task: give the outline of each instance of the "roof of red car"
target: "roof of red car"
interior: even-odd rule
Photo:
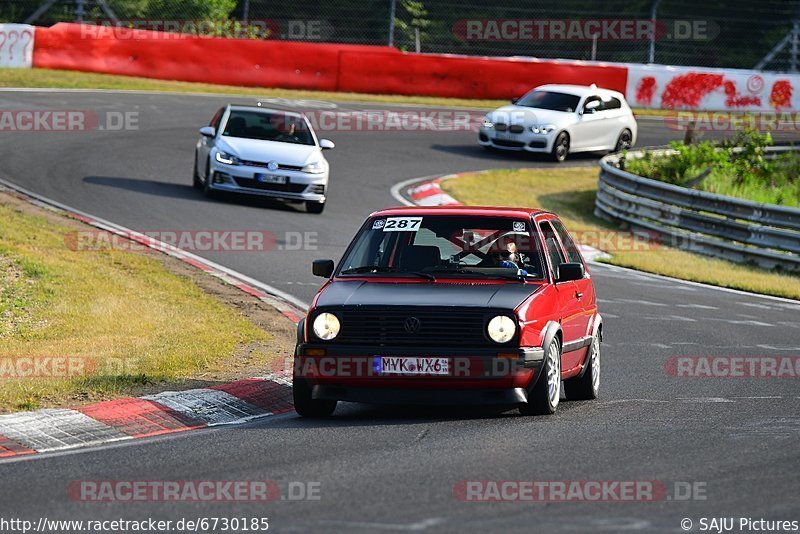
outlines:
[[[523,207],[471,206],[453,205],[455,206],[435,206],[431,207],[417,206],[409,206],[389,208],[374,212],[371,216],[381,216],[404,215],[416,214],[421,215],[440,215],[444,214],[453,215],[470,215],[524,218],[534,215],[546,213],[552,213],[547,211],[535,208]]]

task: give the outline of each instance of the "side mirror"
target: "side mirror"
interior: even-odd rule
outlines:
[[[319,145],[322,150],[326,150],[335,148],[335,144],[331,140],[323,138],[319,140]]]
[[[216,131],[214,127],[210,126],[206,126],[199,129],[199,132],[202,136],[207,137],[213,137],[216,135]]]
[[[316,276],[326,278],[330,278],[333,273],[334,269],[334,261],[329,259],[320,259],[312,261],[312,273]]]
[[[511,101],[512,104],[516,104],[519,100],[519,98],[512,98]]]
[[[563,282],[583,279],[585,275],[584,265],[581,263],[563,263],[558,266],[556,276],[556,282]]]

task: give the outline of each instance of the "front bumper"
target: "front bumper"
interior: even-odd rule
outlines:
[[[300,343],[295,352],[294,377],[307,380],[312,389],[312,398],[373,403],[433,404],[513,404],[526,401],[528,388],[537,380],[543,364],[544,350],[539,347],[516,349],[489,348],[456,350],[439,348],[415,347],[385,347],[341,346],[319,343]],[[374,359],[381,356],[444,357],[450,359],[450,375],[382,375],[374,371]]]
[[[211,176],[209,185],[212,190],[218,191],[261,196],[290,201],[308,201],[321,203],[326,201],[329,176],[329,172],[314,174],[299,171],[279,169],[273,172],[261,167],[242,165],[225,165],[213,161],[209,170]],[[255,180],[255,174],[278,174],[288,178],[287,184],[264,184]]]
[[[453,390],[439,389],[424,389],[386,388],[341,386],[326,384],[317,384],[312,387],[312,398],[319,399],[376,404],[396,404],[441,405],[451,406],[460,405],[509,405],[527,402],[528,398],[527,390],[523,388]]]
[[[556,135],[554,131],[548,134],[535,134],[527,129],[521,133],[515,134],[504,132],[498,132],[491,128],[480,128],[478,135],[478,142],[481,146],[485,146],[503,150],[518,151],[524,151],[538,153],[550,153],[554,144]]]

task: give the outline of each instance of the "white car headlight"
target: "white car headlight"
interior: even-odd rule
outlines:
[[[219,162],[228,165],[241,165],[241,160],[236,156],[223,151],[217,151],[215,155],[215,159]]]
[[[533,133],[545,134],[545,135],[550,133],[556,129],[556,126],[552,124],[548,124],[546,125],[534,125],[530,127],[530,128]]]
[[[498,343],[505,343],[511,340],[514,336],[516,332],[516,325],[513,319],[504,315],[498,315],[490,320],[487,327],[487,333],[492,340]]]
[[[321,313],[314,319],[313,326],[313,331],[318,338],[326,341],[334,339],[339,333],[341,327],[339,319],[334,314],[328,313]]]
[[[484,117],[482,123],[484,128],[492,128],[494,124],[493,123],[488,117]]]
[[[328,170],[328,166],[325,160],[320,160],[313,162],[306,165],[302,168],[302,172],[310,173],[315,174],[320,174],[325,172]]]

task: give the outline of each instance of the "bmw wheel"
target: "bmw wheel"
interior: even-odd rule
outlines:
[[[560,163],[566,160],[569,150],[570,142],[569,135],[565,132],[560,132],[556,138],[551,152],[551,156],[554,161]]]
[[[615,147],[614,152],[618,152],[630,149],[632,145],[632,134],[630,130],[624,129],[620,134]]]
[[[587,356],[587,367],[582,376],[564,381],[564,389],[567,398],[571,400],[592,400],[597,398],[599,389],[601,364],[600,359],[601,352],[599,335],[596,335],[593,340]]]
[[[558,339],[554,338],[546,349],[542,370],[538,379],[528,397],[528,402],[519,405],[519,410],[522,415],[549,415],[555,413],[559,403],[561,390],[561,348]]]

